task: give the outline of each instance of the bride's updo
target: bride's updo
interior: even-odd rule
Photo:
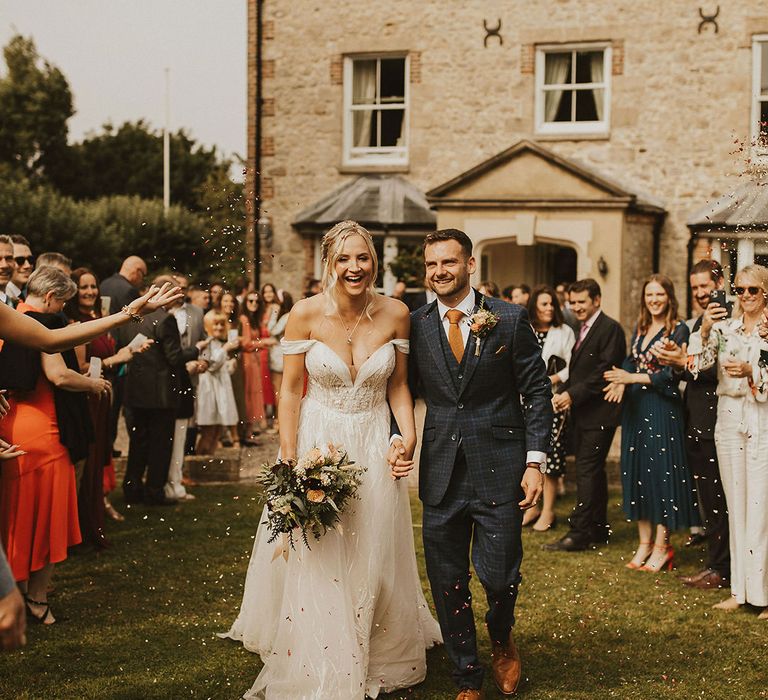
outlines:
[[[375,285],[378,274],[378,260],[372,237],[368,230],[358,223],[351,220],[347,220],[334,225],[323,237],[321,245],[323,268],[322,278],[323,292],[333,311],[337,308],[336,287],[338,278],[335,267],[338,258],[343,251],[344,244],[351,237],[355,235],[361,236],[367,248],[372,260],[372,272],[367,291],[370,300],[375,295]]]

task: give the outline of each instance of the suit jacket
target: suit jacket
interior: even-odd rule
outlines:
[[[136,327],[137,331],[154,340],[154,344],[145,352],[134,356],[128,366],[125,384],[124,404],[129,407],[148,409],[177,409],[180,398],[184,391],[182,373],[186,373],[184,365],[185,359],[175,318],[165,310],[159,309],[145,317]]]
[[[682,380],[686,382],[684,401],[686,416],[686,434],[699,439],[714,439],[714,430],[717,418],[718,397],[716,391],[718,382],[717,365],[693,375],[687,370],[681,373]],[[701,315],[692,325],[691,332],[696,332],[700,330],[702,319]]]
[[[620,324],[601,312],[579,347],[574,349],[571,356],[568,380],[559,386],[558,392],[568,392],[573,402],[571,413],[572,424],[582,429],[594,429],[602,426],[615,427],[620,423],[621,406],[604,400],[603,390],[607,383],[602,374],[613,366],[621,367],[626,355],[626,340],[624,332]]]
[[[409,367],[409,383],[424,398],[427,408],[420,462],[420,497],[428,505],[439,505],[448,489],[460,443],[465,457],[470,477],[479,497],[487,503],[504,503],[520,497],[520,482],[525,465],[527,450],[549,451],[552,420],[551,388],[538,344],[524,307],[483,296],[476,292],[476,310],[481,303],[499,317],[498,323],[481,342],[479,358],[475,353],[478,339],[470,332],[462,364],[451,366],[452,356],[446,355],[447,340],[436,302],[412,313]]]
[[[110,314],[117,313],[124,307],[140,296],[138,290],[124,277],[117,272],[100,283],[99,290],[101,296],[110,297]],[[137,334],[136,327],[132,324],[126,324],[113,330],[112,335],[116,342],[116,350],[128,345],[132,339]]]

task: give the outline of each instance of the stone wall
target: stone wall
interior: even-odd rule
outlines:
[[[262,141],[274,150],[263,159],[263,210],[273,221],[275,240],[271,254],[264,255],[262,278],[299,292],[305,277],[304,246],[289,224],[297,212],[354,175],[342,171],[342,56],[353,52],[405,50],[412,54],[410,133],[410,166],[404,176],[426,191],[524,138],[538,140],[561,155],[580,161],[635,190],[642,190],[664,203],[668,213],[661,235],[661,267],[681,289],[685,282],[688,233],[685,223],[689,214],[712,197],[735,187],[746,157],[740,148],[749,139],[752,67],[751,36],[768,31],[768,10],[754,0],[733,0],[721,4],[718,34],[710,24],[699,33],[699,4],[691,1],[581,0],[508,0],[504,3],[391,0],[385,3],[362,0],[265,0],[265,109]],[[534,134],[534,44],[589,40],[609,41],[613,47],[611,131],[607,139],[549,139]],[[485,49],[483,20],[493,27],[500,18],[503,46],[492,36]],[[630,275],[642,276],[650,270],[640,270],[635,258]],[[253,37],[255,12],[248,13]]]

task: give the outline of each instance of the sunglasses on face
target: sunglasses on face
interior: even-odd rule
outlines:
[[[761,293],[763,293],[763,288],[755,286],[744,287],[736,286],[734,290],[737,296],[743,296],[747,291],[750,296],[756,296]]]
[[[10,255],[6,255],[8,256],[0,256],[0,260],[3,260],[6,264],[10,265],[14,265],[15,260],[14,256]]]
[[[247,301],[247,303],[258,303],[258,299],[256,298],[248,298]]]
[[[20,267],[27,263],[31,266],[34,266],[35,262],[35,257],[31,255],[27,256],[16,256],[14,259],[18,267]]]

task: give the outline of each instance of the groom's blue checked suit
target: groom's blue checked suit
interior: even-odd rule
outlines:
[[[482,306],[498,316],[498,323],[481,342],[480,355],[476,355],[477,338],[470,332],[461,363],[452,354],[437,301],[412,312],[409,369],[411,388],[426,401],[427,410],[419,466],[419,493],[424,505],[423,532],[427,570],[446,648],[455,666],[454,679],[459,687],[480,688],[484,674],[477,655],[475,626],[469,590],[469,551],[479,578],[486,591],[489,608],[486,618],[492,641],[506,643],[514,621],[514,607],[520,581],[522,512],[518,504],[524,495],[520,484],[526,468],[526,451],[549,451],[552,418],[551,385],[525,308],[475,293],[475,311]]]

